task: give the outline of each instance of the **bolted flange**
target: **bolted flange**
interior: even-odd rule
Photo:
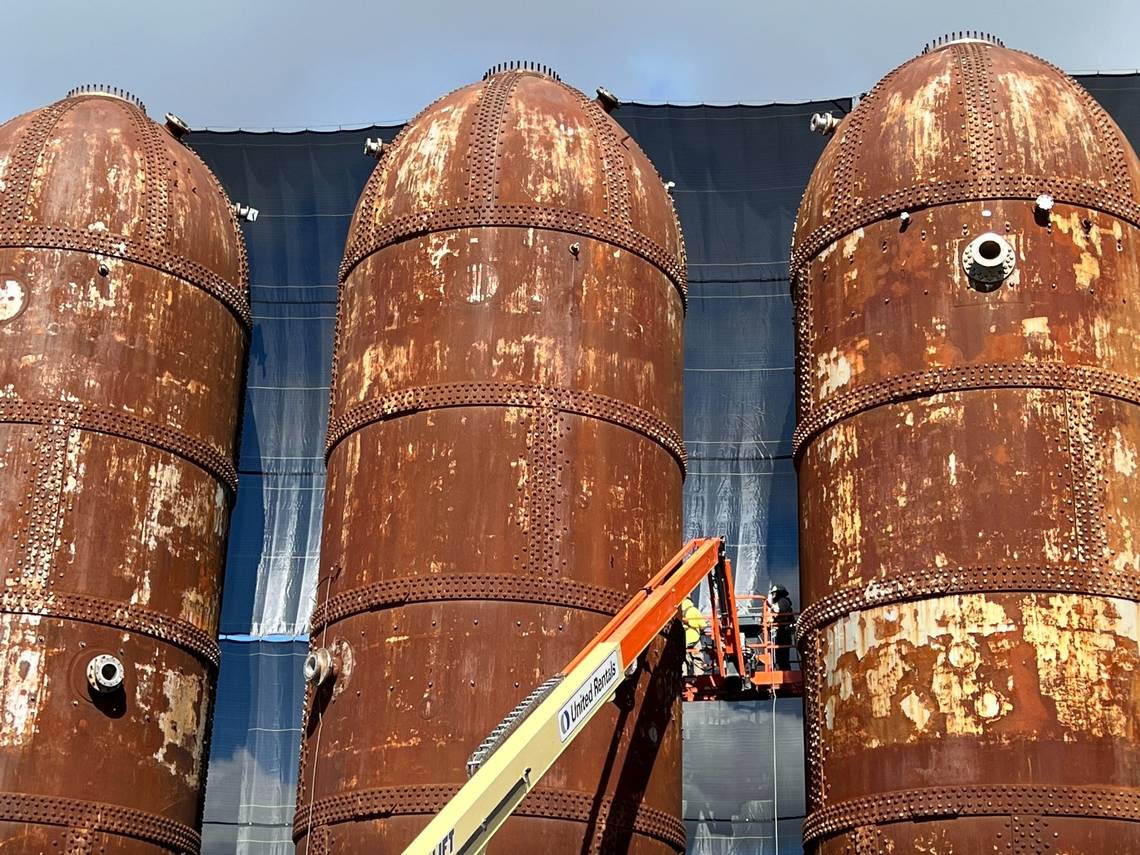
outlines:
[[[322,647],[310,652],[306,658],[303,667],[303,674],[307,682],[315,687],[319,687],[335,677],[336,670],[334,657],[328,648]]]
[[[122,686],[125,676],[125,670],[122,662],[115,656],[108,654],[95,655],[89,662],[86,671],[87,681],[91,688],[97,692],[104,694],[114,692]]]

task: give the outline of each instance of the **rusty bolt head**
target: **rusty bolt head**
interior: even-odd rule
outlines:
[[[823,135],[829,135],[833,133],[841,121],[830,112],[823,113],[816,113],[812,115],[809,125],[811,132]]]
[[[607,89],[599,86],[596,90],[598,102],[607,113],[612,113],[620,107],[621,103],[617,96]]]
[[[382,139],[378,138],[367,138],[364,147],[364,155],[378,159],[381,157],[384,147],[384,143]]]
[[[98,266],[97,271],[99,275],[105,277],[109,275],[110,269],[108,265],[104,262],[100,262]]]
[[[168,112],[165,115],[165,127],[176,139],[180,139],[190,133],[191,129],[187,123],[175,114]]]

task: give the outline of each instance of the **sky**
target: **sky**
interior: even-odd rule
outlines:
[[[57,100],[76,84],[105,83],[127,88],[145,102],[153,119],[173,111],[195,128],[317,128],[401,123],[441,94],[480,78],[487,67],[505,60],[536,60],[554,68],[565,81],[591,94],[601,84],[626,101],[689,103],[769,103],[835,98],[864,92],[889,70],[919,52],[929,39],[953,30],[979,29],[999,36],[1007,45],[1034,53],[1071,72],[1134,70],[1140,67],[1140,3],[1135,0],[1035,0],[956,0],[935,4],[923,1],[695,0],[542,2],[407,0],[398,3],[350,0],[10,0],[5,9],[4,83],[0,90],[0,117],[6,118]]]

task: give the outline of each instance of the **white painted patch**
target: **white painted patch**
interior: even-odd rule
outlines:
[[[174,530],[170,517],[171,506],[180,493],[181,469],[176,463],[156,463],[150,467],[149,474],[152,483],[140,537],[150,550],[157,549],[160,543],[168,542]]]
[[[1129,443],[1117,428],[1113,428],[1113,466],[1115,471],[1122,475],[1130,477],[1137,471],[1137,449]]]
[[[957,465],[956,456],[952,451],[948,457],[947,463],[949,475],[949,482],[952,486],[957,484]]]
[[[851,381],[853,374],[852,366],[845,354],[840,353],[834,347],[829,353],[818,356],[817,377],[820,383],[819,393],[821,397],[825,397],[844,387]]]
[[[468,303],[480,303],[493,297],[499,288],[498,274],[492,266],[476,263],[470,267],[472,289],[471,293],[467,298]]]
[[[191,785],[197,786],[199,768],[201,761],[200,753],[199,714],[202,686],[197,677],[168,670],[164,677],[162,691],[167,707],[157,715],[157,722],[162,734],[162,744],[153,757],[173,774],[179,774],[180,748],[195,758],[193,767],[186,771],[185,778]]]
[[[429,260],[431,265],[437,272],[440,271],[441,265],[444,258],[449,255],[453,255],[458,256],[458,253],[451,249],[451,243],[455,238],[454,234],[448,235],[445,239],[434,233],[430,239]]]
[[[38,641],[38,628],[41,618],[34,615],[13,616],[5,616],[0,632],[0,643],[3,685],[0,691],[0,747],[22,747],[38,730],[36,719],[48,684],[48,678],[42,669],[43,646]]]
[[[914,723],[917,731],[922,731],[929,720],[931,716],[931,712],[918,696],[912,691],[900,700],[900,708],[904,715]]]
[[[991,720],[996,719],[1002,713],[1003,705],[998,696],[992,691],[987,691],[975,700],[975,710],[980,717]]]

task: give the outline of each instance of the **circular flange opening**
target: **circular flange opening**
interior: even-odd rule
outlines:
[[[91,688],[97,692],[105,694],[116,691],[122,686],[125,676],[125,670],[123,664],[117,657],[107,654],[100,654],[91,659],[87,667],[87,680]]]
[[[27,291],[24,285],[16,278],[0,276],[0,323],[12,320],[23,312],[27,303]]]
[[[975,289],[984,292],[995,290],[1013,271],[1016,261],[1014,249],[1002,236],[991,231],[977,237],[967,245],[963,252],[962,260],[963,268]]]
[[[977,248],[978,256],[983,260],[992,262],[994,260],[999,258],[1002,252],[1002,246],[996,241],[991,239],[980,242]]]
[[[303,669],[303,674],[306,680],[315,687],[322,686],[333,674],[334,668],[333,657],[330,651],[324,646],[309,653],[304,662]]]

